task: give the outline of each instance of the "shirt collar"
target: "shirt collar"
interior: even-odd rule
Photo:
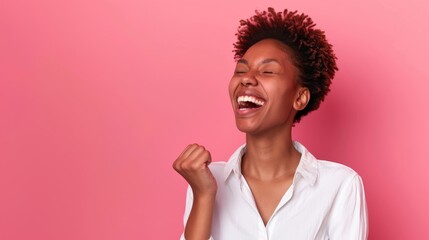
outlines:
[[[296,141],[294,141],[293,144],[296,150],[301,153],[301,157],[295,174],[294,181],[295,181],[297,176],[299,176],[306,181],[311,185],[315,184],[318,174],[318,164],[317,160],[303,145]],[[233,173],[236,177],[241,178],[241,160],[246,150],[246,145],[244,144],[238,148],[232,155],[229,159],[226,165],[224,172],[224,178],[225,182]]]
[[[243,144],[232,154],[228,161],[224,170],[224,180],[226,181],[231,174],[234,173],[239,179],[241,176],[241,160],[246,150],[246,144]]]

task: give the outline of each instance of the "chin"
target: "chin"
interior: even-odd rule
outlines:
[[[258,130],[255,126],[251,126],[242,124],[238,124],[237,122],[236,126],[239,131],[247,134],[253,134],[257,132]]]

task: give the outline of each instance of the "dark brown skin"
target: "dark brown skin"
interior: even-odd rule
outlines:
[[[214,177],[208,167],[211,161],[211,157],[209,152],[204,147],[197,144],[191,144],[186,148],[173,164],[173,168],[184,177],[192,189],[194,197],[193,206],[189,216],[185,230],[185,237],[187,240],[198,239],[209,239],[211,230],[211,224],[216,193],[217,189],[217,185]]]
[[[230,96],[235,115],[237,128],[241,131],[246,133],[246,152],[242,162],[242,172],[251,189],[263,222],[267,223],[282,197],[290,186],[300,159],[300,153],[293,147],[291,133],[294,117],[297,111],[304,109],[308,102],[310,95],[308,89],[299,85],[297,80],[298,70],[293,64],[288,48],[281,42],[271,39],[266,39],[252,45],[237,64],[236,70],[230,82],[229,89]],[[174,163],[174,169],[183,176],[192,188],[194,196],[194,202],[185,230],[185,236],[187,240],[201,240],[210,238],[212,216],[217,187],[216,182],[208,167],[211,161],[210,153],[201,146],[194,144],[187,147]],[[252,95],[264,100],[264,105],[256,111],[249,113],[244,113],[238,109],[237,97],[244,95]]]

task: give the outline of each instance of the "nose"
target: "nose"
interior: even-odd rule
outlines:
[[[246,74],[241,78],[241,84],[245,86],[256,86],[258,82],[254,75],[250,72]]]

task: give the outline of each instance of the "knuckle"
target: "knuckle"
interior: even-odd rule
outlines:
[[[182,163],[180,167],[182,169],[186,171],[190,170],[190,166],[192,166],[188,163]]]
[[[178,170],[180,167],[180,163],[181,163],[179,159],[177,159],[177,160],[173,162],[172,167],[176,170]]]
[[[182,171],[181,170],[181,166],[180,168],[179,164],[173,164],[173,169],[178,172]]]
[[[188,167],[188,163],[186,162],[182,162],[179,164],[179,168],[182,169],[186,170]]]
[[[206,159],[210,159],[211,157],[211,155],[209,151],[205,151],[203,154],[204,158]]]
[[[198,162],[192,162],[194,163],[190,164],[190,168],[191,170],[195,170],[199,169],[200,165],[200,163]]]

